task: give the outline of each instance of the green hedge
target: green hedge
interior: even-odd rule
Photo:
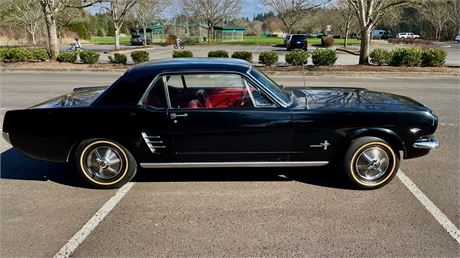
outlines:
[[[198,36],[186,36],[182,38],[181,41],[185,44],[191,45],[195,44],[199,44],[200,42],[200,37]]]
[[[422,59],[421,61],[423,51],[421,49],[415,48],[399,48],[392,51],[392,57],[390,63],[391,66],[417,67],[421,66],[422,62]]]
[[[90,50],[79,51],[80,60],[85,64],[95,64],[99,60],[100,54],[94,51]]]
[[[259,62],[260,62],[268,66],[270,66],[278,62],[279,56],[276,52],[268,51],[266,52],[262,52],[259,56]]]
[[[77,60],[78,54],[77,52],[62,52],[57,56],[56,60],[59,62],[68,62],[73,63]]]
[[[252,62],[252,57],[253,59],[252,53],[247,51],[235,51],[231,56],[232,58],[241,59],[245,60],[249,62]]]
[[[308,63],[308,59],[309,55],[307,51],[299,49],[296,49],[286,54],[285,58],[287,63],[296,66],[305,65]]]
[[[29,49],[23,48],[6,48],[6,50],[4,50],[4,61],[13,62],[21,62],[28,61],[32,60],[33,56],[31,51]]]
[[[47,50],[45,49],[36,49],[32,51],[32,59],[38,61],[42,61],[49,60],[50,58],[50,57]]]
[[[108,56],[110,63],[119,64],[126,64],[127,62],[127,56],[125,54],[119,53],[115,53],[113,57],[112,56]]]
[[[141,63],[149,61],[149,53],[146,51],[140,50],[142,51],[134,51],[131,53],[131,57],[134,63]]]
[[[228,58],[229,56],[228,52],[224,50],[217,50],[215,51],[209,51],[208,53],[208,57],[219,58]]]
[[[172,56],[174,58],[191,58],[193,57],[193,53],[190,51],[184,50],[180,50],[176,51],[177,50],[173,51]]]
[[[374,49],[370,54],[370,62],[374,64],[381,65],[388,65],[390,62],[392,58],[392,52],[388,50],[382,49]]]
[[[440,67],[444,66],[446,57],[447,57],[447,53],[445,50],[436,48],[428,48],[430,49],[426,49],[422,52],[421,61],[421,65],[425,67]]]
[[[330,49],[324,49],[318,48],[313,52],[312,57],[313,64],[319,66],[329,66],[334,65],[337,59],[337,56],[334,50]]]

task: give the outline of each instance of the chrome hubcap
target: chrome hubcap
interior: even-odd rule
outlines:
[[[367,181],[375,181],[382,177],[386,173],[389,166],[389,157],[386,151],[379,147],[370,147],[372,148],[365,149],[359,156],[356,161],[355,168],[359,177]]]
[[[123,165],[122,157],[119,151],[113,148],[106,146],[100,146],[90,151],[87,157],[87,170],[93,178],[96,177],[103,179],[112,179],[116,177],[121,172]]]

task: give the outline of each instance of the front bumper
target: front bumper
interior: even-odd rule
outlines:
[[[420,139],[414,142],[412,146],[415,148],[420,149],[434,149],[439,147],[440,145],[439,141],[438,141],[434,138],[428,138],[424,139]]]
[[[11,143],[10,138],[8,133],[4,132],[2,132],[2,138],[11,145]]]

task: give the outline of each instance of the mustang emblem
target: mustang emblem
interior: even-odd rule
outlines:
[[[310,147],[321,148],[325,149],[323,150],[327,150],[327,149],[330,145],[330,143],[326,140],[325,139],[324,143],[320,143],[319,145],[310,145]]]

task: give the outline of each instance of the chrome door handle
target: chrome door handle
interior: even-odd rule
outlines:
[[[170,116],[170,118],[174,120],[175,119],[179,117],[186,117],[189,115],[186,113],[181,114],[171,113]]]

